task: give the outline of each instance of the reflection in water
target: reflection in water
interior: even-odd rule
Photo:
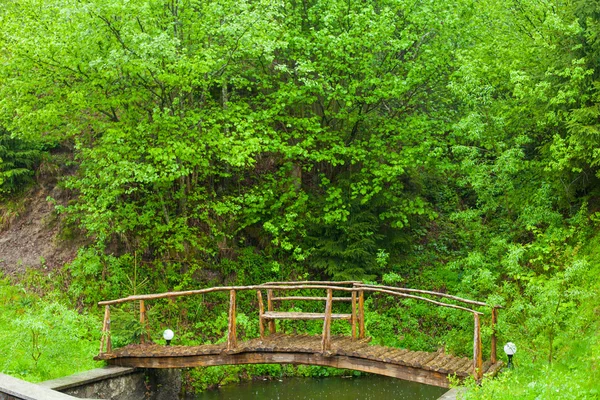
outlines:
[[[337,377],[316,379],[317,378],[287,378],[280,381],[257,381],[235,385],[228,385],[216,390],[206,391],[195,396],[196,400],[239,399],[273,400],[277,399],[286,400],[371,400],[431,400],[438,399],[447,389],[430,386],[379,376],[367,376],[356,378],[341,378]]]

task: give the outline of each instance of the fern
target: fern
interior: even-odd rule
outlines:
[[[13,138],[7,131],[0,129],[0,194],[8,194],[13,193],[21,189],[31,182],[33,177],[36,165],[40,159],[41,155],[41,151],[32,144],[24,140],[17,138]]]

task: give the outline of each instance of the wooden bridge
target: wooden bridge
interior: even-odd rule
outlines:
[[[479,380],[485,374],[495,375],[502,365],[496,354],[496,335],[497,313],[501,307],[431,291],[366,284],[354,281],[338,282],[305,281],[301,282],[272,282],[251,286],[216,287],[196,290],[132,296],[121,299],[99,302],[106,307],[99,355],[94,359],[105,360],[112,365],[151,368],[172,368],[240,364],[294,364],[317,365],[355,370],[388,376],[448,388],[448,377],[453,376],[463,379],[470,375]],[[424,352],[369,344],[370,338],[365,337],[365,322],[364,303],[365,293],[380,293],[402,298],[422,301],[471,313],[474,321],[473,358],[458,357],[442,352]],[[140,344],[133,344],[117,349],[112,349],[110,306],[128,302],[139,302],[141,327],[147,327],[148,322],[145,302],[158,299],[207,294],[226,290],[230,293],[229,308],[227,343],[196,346],[165,346],[151,343],[145,335],[140,336]],[[236,329],[236,294],[242,291],[257,291],[260,337],[238,343]],[[277,333],[275,322],[277,320],[323,320],[323,328],[321,336]],[[274,305],[286,301],[298,302],[307,301],[324,301],[325,305],[322,313],[291,312],[277,311]],[[489,361],[483,362],[481,331],[481,317],[485,313],[466,306],[489,309],[491,313],[491,350]],[[331,336],[331,320],[347,320],[351,325],[351,336]],[[350,302],[351,314],[333,313],[333,302]],[[324,295],[320,297],[303,295],[283,296],[274,295],[292,291],[304,293],[309,289],[322,291]],[[262,300],[266,292],[266,311]]]

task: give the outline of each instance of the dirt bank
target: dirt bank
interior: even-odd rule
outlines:
[[[9,222],[5,222],[5,227],[0,233],[0,270],[7,275],[17,275],[25,271],[27,267],[46,269],[53,269],[61,267],[75,257],[79,245],[71,241],[62,240],[59,236],[60,226],[60,220],[54,211],[54,205],[46,200],[49,195],[61,203],[67,201],[63,192],[56,187],[50,188],[38,185],[28,191],[21,201],[23,202],[16,216],[9,218]]]

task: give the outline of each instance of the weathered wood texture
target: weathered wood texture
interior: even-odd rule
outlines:
[[[489,307],[490,306],[486,303],[472,300],[450,295],[444,293],[415,289],[395,287],[391,286],[356,283],[355,286],[358,287],[379,288],[380,289],[389,290],[406,293],[414,293],[430,295],[432,296],[446,298],[467,304],[481,306]]]
[[[473,375],[476,380],[480,380],[484,373],[483,368],[482,349],[482,345],[479,314],[474,314],[474,342],[473,349],[474,353],[473,360]]]
[[[365,322],[364,307],[364,293],[363,291],[359,291],[358,308],[358,312],[359,334],[359,339],[363,339],[365,336],[365,325],[364,320]]]
[[[273,312],[273,301],[272,303],[273,294],[271,289],[270,289],[268,290],[267,291],[267,309],[269,313]],[[276,333],[276,327],[275,320],[273,319],[269,319],[268,322],[268,326],[270,334],[272,334]],[[264,317],[264,313],[263,315],[263,319],[267,319]]]
[[[106,352],[109,353],[112,351],[111,335],[110,330],[110,306],[106,304],[105,309],[105,313],[103,321],[103,325],[101,339],[100,349],[99,353],[102,354],[106,347]]]
[[[140,303],[140,325],[142,329],[142,332],[140,336],[140,343],[144,344],[146,340],[147,330],[147,316],[145,304],[143,300],[141,300]]]
[[[236,316],[236,291],[231,289],[230,294],[230,302],[228,324],[228,332],[227,349],[232,350],[236,348],[237,344]]]
[[[493,307],[492,309],[491,326],[492,331],[491,340],[491,348],[490,359],[492,363],[496,363],[497,359],[497,337],[496,332],[498,307]]]
[[[352,301],[351,306],[352,310],[351,319],[351,331],[352,337],[353,339],[357,338],[357,333],[356,329],[357,321],[357,303],[356,292],[352,292]]]
[[[496,358],[496,336],[497,310],[500,306],[492,307],[492,338],[491,360],[483,364],[480,319],[484,314],[476,310],[415,295],[417,294],[438,297],[475,306],[489,306],[484,303],[436,292],[387,286],[364,284],[354,281],[332,282],[307,281],[303,282],[270,282],[262,285],[217,287],[169,293],[130,296],[125,298],[98,303],[105,306],[105,311],[99,357],[109,359],[113,356],[110,333],[110,305],[140,300],[140,322],[145,332],[147,328],[146,300],[171,298],[226,291],[230,291],[230,302],[227,341],[224,349],[210,356],[215,356],[223,351],[232,354],[238,352],[236,321],[236,291],[256,290],[258,298],[259,328],[261,340],[271,343],[271,348],[264,350],[256,349],[247,351],[254,353],[304,352],[300,350],[286,350],[285,343],[272,343],[272,338],[286,338],[292,336],[277,334],[275,321],[279,319],[302,320],[323,320],[323,329],[319,346],[310,346],[310,353],[317,353],[321,356],[338,356],[351,357],[334,349],[331,336],[331,328],[332,320],[349,320],[352,327],[352,334],[348,339],[352,343],[348,348],[359,349],[363,343],[366,335],[365,324],[365,293],[384,294],[402,298],[427,302],[434,305],[456,309],[472,313],[474,318],[473,360],[457,359],[447,355],[438,357],[437,353],[412,352],[402,349],[392,349],[381,347],[374,353],[362,354],[350,356],[382,363],[394,363],[395,358],[402,357],[399,365],[410,368],[423,368],[428,371],[457,374],[466,368],[478,381],[489,368],[498,365]],[[324,313],[312,312],[295,312],[275,311],[273,301],[326,301]],[[274,296],[274,291],[297,291],[306,289],[326,291],[326,297],[302,295],[298,296]],[[333,313],[332,308],[335,301],[351,301],[351,314]],[[179,354],[159,357],[171,360],[162,365],[182,364]],[[267,291],[267,310],[264,309],[262,291]],[[343,297],[333,297],[333,291],[351,295]],[[148,340],[145,334],[141,334],[141,344]],[[434,360],[436,370],[427,369]],[[312,341],[308,337],[303,339],[302,343]],[[284,346],[281,350],[272,350],[278,346]],[[354,369],[370,371],[367,367]],[[265,337],[266,328],[270,333],[269,337]],[[143,359],[143,354],[135,357]],[[384,368],[381,364],[375,368]]]
[[[289,296],[285,297],[273,297],[272,300],[275,301],[326,301],[328,297],[319,297],[299,296]],[[332,301],[339,301],[348,302],[352,301],[352,297],[333,297]]]
[[[373,345],[369,345],[369,339],[354,340],[350,337],[330,336],[330,348],[326,353],[322,353],[323,336],[299,335],[287,335],[276,333],[263,338],[259,338],[238,343],[235,349],[227,350],[227,344],[192,346],[130,345],[96,357],[114,365],[148,368],[178,368],[215,365],[269,363],[319,365],[363,371],[443,387],[448,387],[448,376],[455,375],[461,380],[472,374],[473,360],[467,358],[457,357],[440,352],[432,353]],[[482,373],[496,374],[503,362],[493,364],[487,362],[482,365]]]
[[[325,319],[326,314],[324,313],[295,312],[282,312],[274,311],[270,312],[268,311],[263,313],[263,319],[270,320],[280,319],[299,320],[321,320]],[[346,320],[352,320],[352,314],[343,314],[337,313],[335,314],[331,314],[331,319]]]
[[[265,321],[263,316],[264,314],[264,306],[262,296],[262,294],[260,290],[258,290],[257,293],[259,309],[259,328],[260,338],[264,337],[265,329]]]
[[[327,297],[322,335],[322,352],[325,353],[331,349],[331,332],[332,310],[332,302],[333,304],[332,295],[332,290],[328,288],[327,293]]]

